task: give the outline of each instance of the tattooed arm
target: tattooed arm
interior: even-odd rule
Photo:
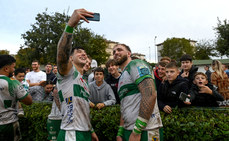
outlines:
[[[142,96],[141,102],[140,105],[139,116],[145,119],[149,120],[150,117],[154,109],[154,106],[156,101],[157,93],[156,95],[156,90],[155,88],[153,79],[149,78],[148,78],[144,80],[138,85],[138,87]]]
[[[69,61],[70,55],[70,54],[72,47],[72,33],[70,33],[64,32],[61,37],[58,44],[57,51],[57,62],[58,70],[61,75],[65,75],[68,74],[68,73],[72,67],[72,64],[70,59]],[[74,10],[74,11],[68,22],[68,26],[72,28],[77,27],[75,26],[79,23],[80,19],[82,19],[87,22],[89,21],[84,17],[86,16],[93,17],[92,14],[94,13],[90,12],[89,12],[84,9],[77,9],[79,10]]]
[[[69,60],[70,56],[70,52],[72,47],[72,34],[70,33],[64,32],[61,37],[58,44],[57,53],[57,62],[58,70],[61,75],[65,75],[68,74],[69,70],[71,69],[72,65],[71,61]]]
[[[154,107],[156,100],[157,95],[156,94],[156,90],[155,88],[153,79],[149,78],[145,78],[139,85],[138,83],[138,89],[139,89],[142,96],[141,102],[140,104],[139,117],[143,118],[147,120],[149,120],[152,113],[154,109]],[[141,137],[141,134],[136,134],[132,132],[129,138],[129,140],[134,141],[140,141]]]
[[[156,90],[155,88],[153,79],[149,78],[145,78],[139,85],[138,83],[138,88],[142,96],[141,102],[140,105],[139,114],[138,116],[144,119],[149,120],[152,113],[154,109],[154,107],[157,97]],[[141,139],[141,134],[136,134],[132,132],[129,138],[129,140],[134,141],[140,141]]]

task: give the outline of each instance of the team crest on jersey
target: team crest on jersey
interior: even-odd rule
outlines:
[[[69,97],[65,99],[67,104],[68,104],[68,105],[72,103],[72,97]]]
[[[137,67],[139,75],[140,75],[140,77],[147,75],[151,74],[150,73],[149,68],[148,68],[144,66],[140,66],[138,67]]]

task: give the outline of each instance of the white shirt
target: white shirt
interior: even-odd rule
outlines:
[[[47,77],[46,78],[46,73],[42,71],[37,72],[31,71],[32,72],[28,72],[26,75],[25,79],[30,81],[30,83],[38,83],[42,81],[46,81]]]

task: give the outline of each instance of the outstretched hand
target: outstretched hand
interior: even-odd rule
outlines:
[[[81,19],[87,22],[88,23],[90,22],[84,17],[93,17],[93,14],[95,13],[91,12],[90,12],[84,9],[76,9],[78,10],[74,10],[74,11],[68,22],[68,26],[73,27],[74,27],[78,24]]]

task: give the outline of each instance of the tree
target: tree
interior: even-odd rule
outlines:
[[[194,56],[194,46],[191,45],[189,40],[182,38],[169,38],[165,41],[164,41],[163,45],[163,49],[160,52],[162,57],[163,56],[167,56],[173,59],[178,60],[179,60],[180,57],[184,54],[188,54],[192,56],[193,58]]]
[[[98,65],[99,65],[106,62],[104,61],[107,61],[109,55],[106,51],[107,45],[105,38],[103,36],[97,35],[89,30],[90,29],[85,28],[81,28],[80,24],[77,28],[76,33],[73,40],[73,45],[84,47],[85,50],[89,56],[97,61]]]
[[[210,59],[210,56],[217,56],[217,52],[216,54],[215,49],[214,41],[210,40],[202,40],[198,42],[196,46],[195,59],[200,60],[205,60]]]
[[[9,55],[9,51],[7,50],[0,50],[0,55],[5,55],[3,54]]]
[[[213,28],[216,30],[217,39],[216,44],[216,49],[220,54],[222,56],[224,55],[229,56],[229,22],[228,24],[229,20],[228,22],[226,19],[222,22],[221,22],[218,17],[218,22],[217,27]]]
[[[32,48],[26,48],[20,47],[20,49],[15,57],[16,57],[16,62],[17,60],[16,65],[16,67],[21,67],[23,68],[30,67],[33,60],[34,60],[33,55],[34,57],[36,52],[34,50],[36,49]]]
[[[22,33],[22,38],[26,41],[21,49],[29,48],[30,54],[30,55],[23,56],[24,51],[18,52],[18,59],[25,60],[29,60],[29,64],[35,59],[40,61],[41,64],[45,64],[49,62],[55,64],[56,64],[57,45],[60,38],[63,32],[67,22],[69,18],[65,13],[62,14],[57,12],[52,15],[48,15],[47,10],[41,14],[37,14],[36,21],[35,23],[31,25],[32,29],[29,30],[23,34]],[[73,46],[81,46],[85,47],[85,49],[92,58],[97,60],[98,64],[104,63],[107,59],[108,55],[105,50],[107,47],[106,41],[103,36],[97,35],[94,33],[90,31],[92,30],[85,28],[80,27],[81,22],[78,27],[75,28],[75,31],[76,35],[74,35],[73,42]],[[25,62],[19,61],[23,63]]]

